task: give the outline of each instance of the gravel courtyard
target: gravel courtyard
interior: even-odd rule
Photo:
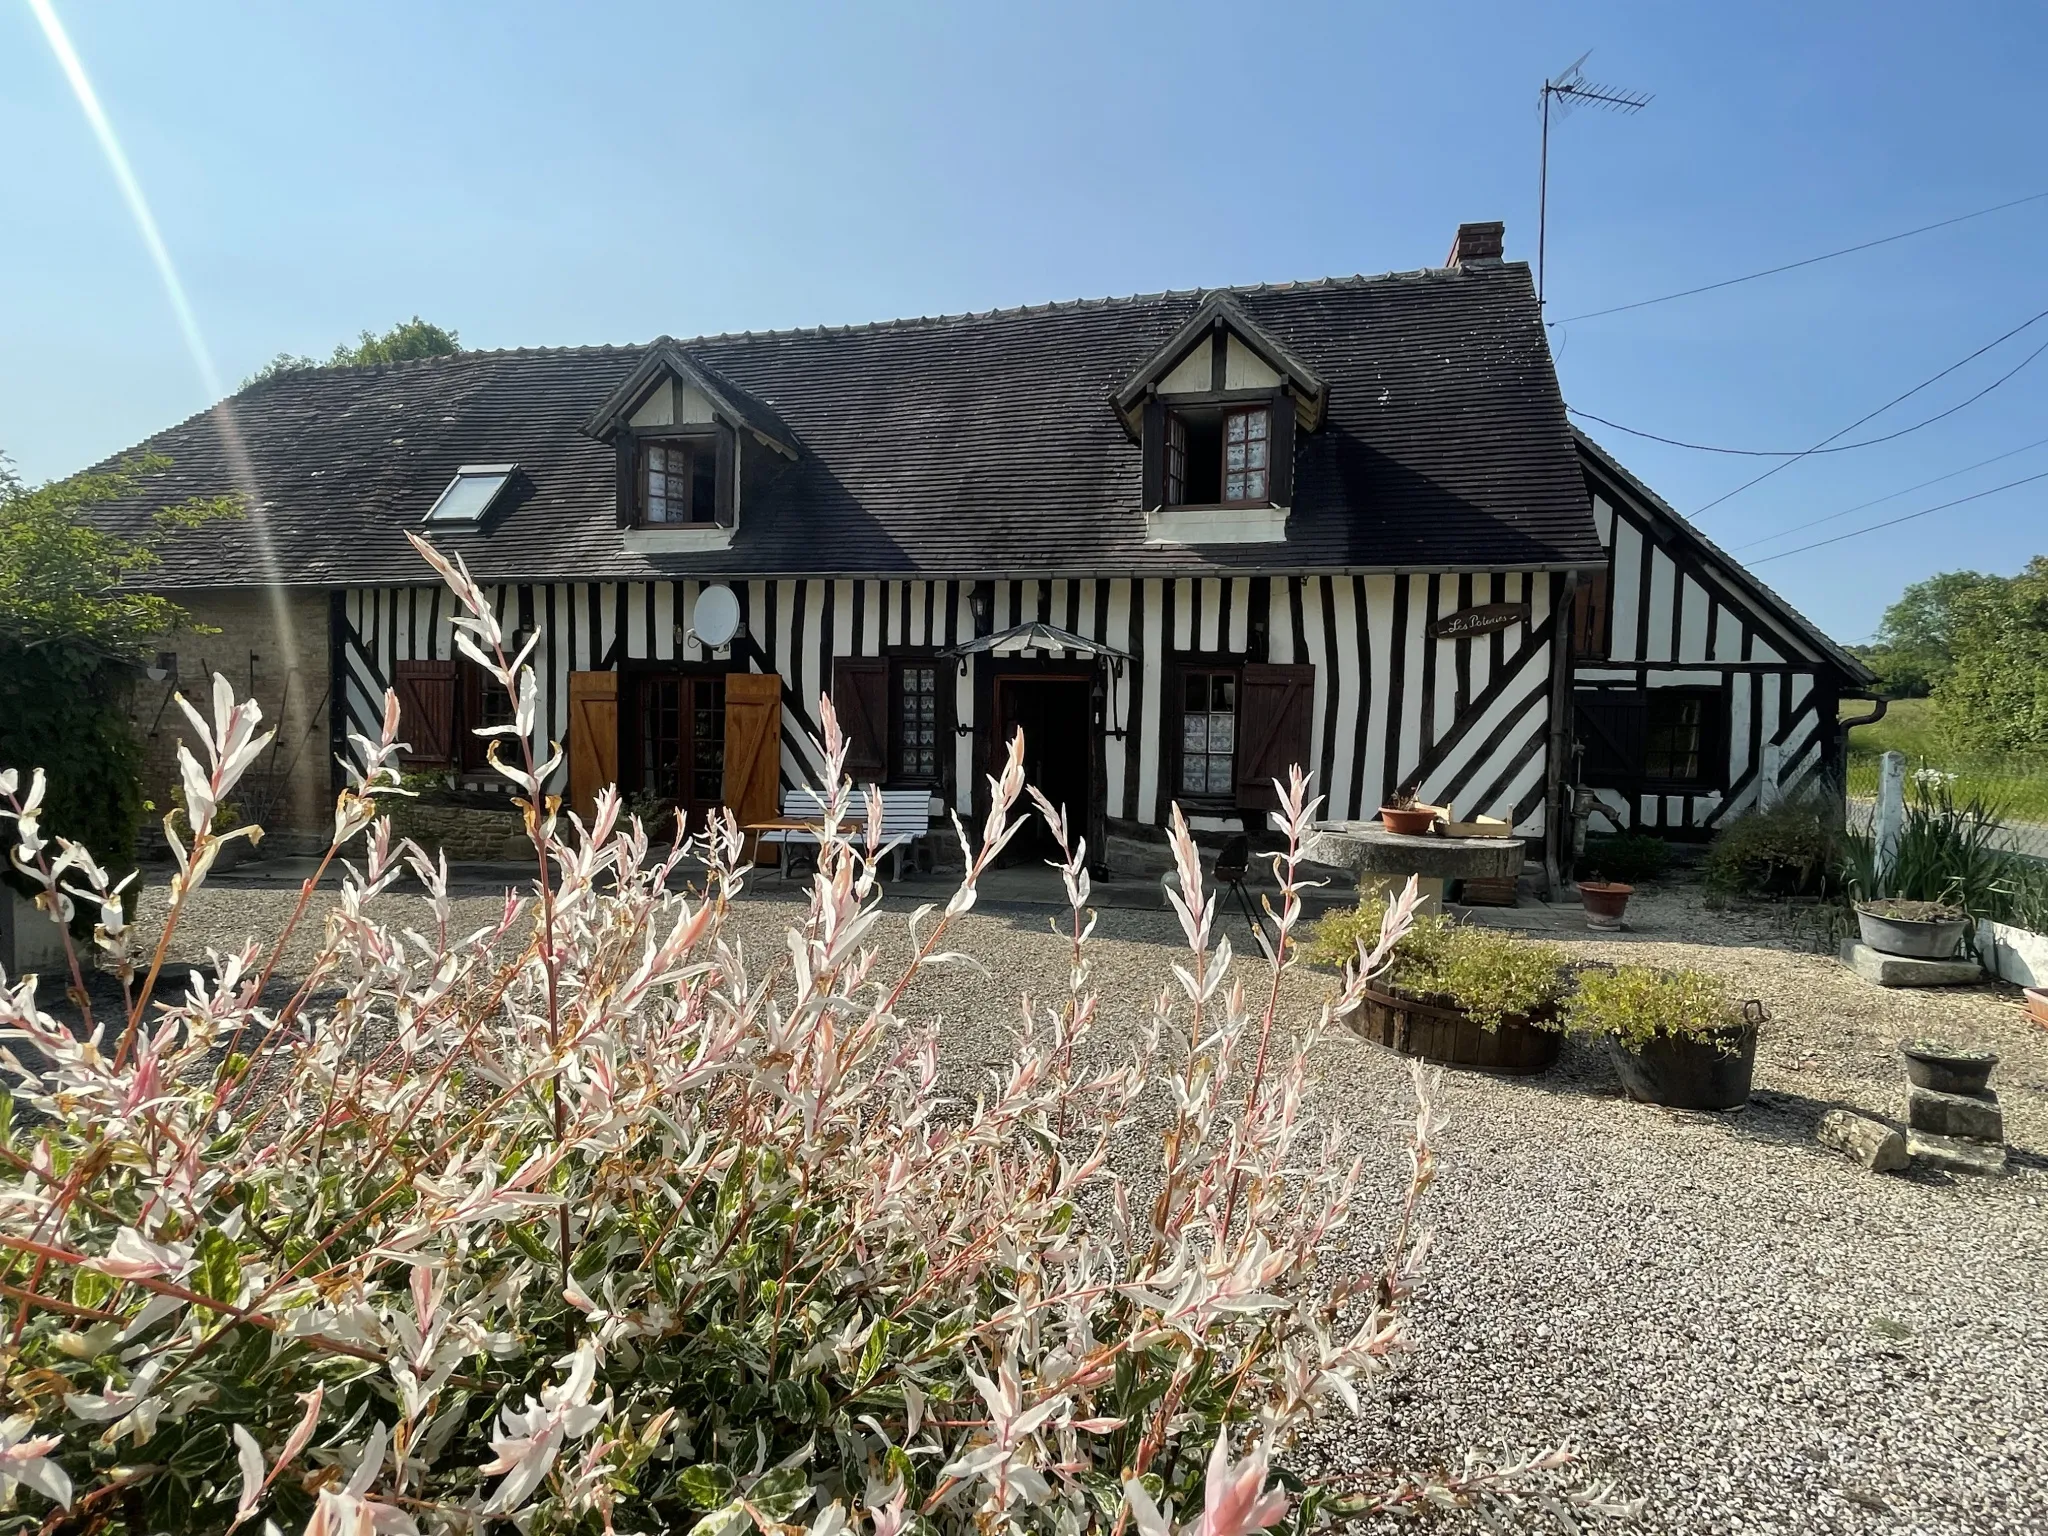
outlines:
[[[1428,1208],[1439,1242],[1416,1312],[1419,1351],[1368,1399],[1362,1420],[1326,1423],[1297,1456],[1319,1470],[1456,1466],[1468,1447],[1501,1458],[1567,1439],[1583,1453],[1585,1475],[1650,1501],[1639,1530],[1681,1532],[1845,1531],[2014,1532],[2048,1529],[2048,1034],[2027,1025],[2011,989],[1982,987],[1934,995],[1880,992],[1797,944],[1768,913],[1708,913],[1689,887],[1638,896],[1629,935],[1546,934],[1579,957],[1698,965],[1769,1006],[1752,1104],[1727,1116],[1681,1113],[1624,1102],[1604,1057],[1571,1041],[1554,1070],[1521,1082],[1452,1074],[1440,1178]],[[2006,1179],[1961,1181],[1936,1173],[1872,1176],[1813,1143],[1814,1122],[1836,1103],[1894,1115],[1904,1108],[1896,1041],[1925,1033],[1994,1047],[2013,1158]],[[1018,988],[1064,991],[1065,951],[1040,913],[976,913],[958,935],[1001,981],[957,969],[933,975],[917,1002],[945,1016],[955,1082],[999,1055]],[[1373,1172],[1342,1263],[1375,1264],[1383,1210],[1401,1183],[1408,1068],[1398,1057],[1346,1035],[1322,1048],[1314,1106],[1362,1132]],[[1123,909],[1102,914],[1094,978],[1112,1023],[1142,1017],[1163,980],[1179,932],[1168,914]],[[297,891],[219,887],[201,894],[176,952],[189,959],[282,920]],[[743,906],[739,927],[760,954],[794,906],[772,880]],[[1304,1017],[1331,983],[1305,971],[1287,989],[1289,1013]],[[479,895],[459,903],[478,924],[498,899]],[[160,921],[162,887],[144,895],[144,921]]]

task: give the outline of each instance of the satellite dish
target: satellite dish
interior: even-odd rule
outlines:
[[[691,627],[698,641],[709,648],[716,649],[726,646],[738,631],[741,615],[739,601],[731,588],[724,585],[709,585],[698,594]]]

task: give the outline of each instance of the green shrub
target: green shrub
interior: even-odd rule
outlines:
[[[1741,1008],[1729,1000],[1720,981],[1698,970],[1664,970],[1636,965],[1582,972],[1562,1011],[1562,1026],[1572,1033],[1596,1037],[1616,1036],[1628,1047],[1638,1049],[1658,1037],[1700,1037],[1744,1021]]]
[[[1973,796],[1958,804],[1950,776],[1925,769],[1911,777],[1897,849],[1881,864],[1873,832],[1847,833],[1842,874],[1851,898],[1865,902],[1885,898],[1950,905],[1973,917],[1995,915],[2000,908],[2011,856],[1998,846],[2003,824],[1983,799]]]
[[[1441,1002],[1467,1014],[1486,1028],[1496,1028],[1509,1019],[1530,1016],[1561,1001],[1569,982],[1563,951],[1501,930],[1459,923],[1442,913],[1419,916],[1395,949],[1381,983],[1420,1000]],[[1361,939],[1369,949],[1378,937],[1385,903],[1370,896],[1354,908],[1330,914],[1317,924],[1306,952],[1312,960],[1338,965],[1356,959]]]
[[[1661,838],[1632,833],[1612,836],[1588,836],[1583,857],[1578,862],[1578,867],[1588,877],[1633,884],[1655,880],[1670,864],[1671,849]]]
[[[1801,798],[1766,809],[1751,809],[1730,821],[1718,833],[1708,853],[1704,872],[1709,889],[1720,893],[1768,897],[1824,895],[1831,889],[1842,857],[1843,835],[1833,810],[1814,798]]]

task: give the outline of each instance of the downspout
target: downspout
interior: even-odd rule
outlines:
[[[1861,690],[1840,694],[1837,700],[1858,699],[1873,703],[1871,713],[1848,719],[1838,718],[1835,729],[1834,760],[1839,792],[1837,800],[1843,826],[1847,824],[1847,776],[1849,731],[1856,726],[1872,724],[1885,718],[1890,700]]]
[[[1563,858],[1561,840],[1565,823],[1564,774],[1571,738],[1570,685],[1571,680],[1570,623],[1580,573],[1573,571],[1566,573],[1563,591],[1552,615],[1552,671],[1550,724],[1546,771],[1545,817],[1543,862],[1546,900],[1557,900],[1561,891]]]

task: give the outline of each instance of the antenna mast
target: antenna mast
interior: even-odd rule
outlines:
[[[1636,113],[1654,98],[1648,93],[1600,85],[1584,79],[1582,66],[1591,53],[1590,49],[1558,75],[1545,81],[1541,91],[1541,141],[1539,187],[1539,233],[1537,275],[1537,293],[1540,311],[1543,302],[1547,227],[1547,182],[1548,142],[1553,98],[1557,101],[1560,121],[1579,105],[1590,104],[1625,115]]]

